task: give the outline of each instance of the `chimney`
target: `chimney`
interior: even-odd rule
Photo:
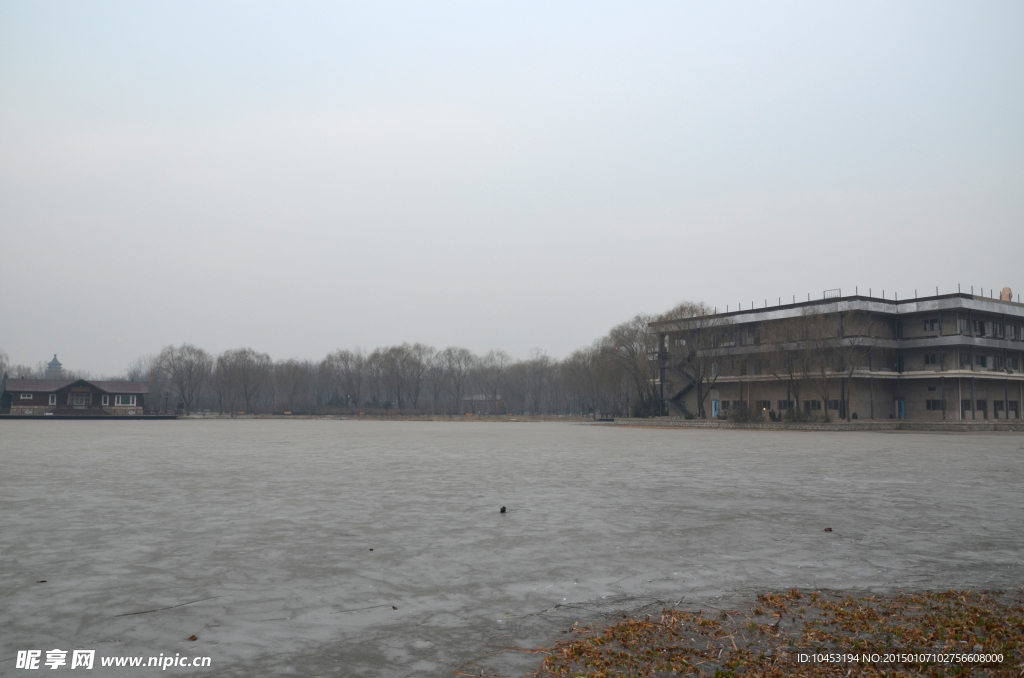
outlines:
[[[1012,301],[1013,298],[1011,288],[1005,286],[1000,293],[1000,301]]]

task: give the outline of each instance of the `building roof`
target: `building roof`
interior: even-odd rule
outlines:
[[[50,393],[79,382],[91,385],[102,391],[110,393],[133,394],[149,394],[148,382],[122,381],[101,381],[66,379],[15,379],[7,378],[5,390],[9,392],[39,392]]]
[[[55,353],[53,359],[47,364],[48,370],[62,370],[62,364],[57,360],[57,356]]]
[[[706,316],[659,320],[648,323],[653,331],[670,331],[692,327],[699,317],[701,323],[710,322],[718,326],[777,320],[800,317],[809,313],[829,313],[859,311],[868,311],[874,314],[896,316],[908,314],[962,309],[1024,318],[1024,304],[1011,301],[1003,301],[989,297],[958,292],[944,295],[899,300],[858,295],[826,298],[792,303],[769,305],[765,299],[765,306],[757,306],[748,309],[722,312],[721,308]]]
[[[8,378],[6,382],[6,390],[9,392],[17,391],[24,392],[52,392],[69,385],[77,380],[61,379],[22,379]]]
[[[148,382],[128,381],[117,380],[119,381],[87,381],[101,390],[111,393],[140,394],[148,394],[149,391]]]

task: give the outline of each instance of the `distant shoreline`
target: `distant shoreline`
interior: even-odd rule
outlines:
[[[392,415],[370,414],[318,414],[300,415],[278,414],[239,414],[235,415],[219,414],[191,414],[186,416],[181,414],[178,419],[193,420],[319,420],[382,421],[405,421],[412,422],[427,421],[444,422],[448,421],[463,422],[507,422],[522,423],[554,422],[593,423],[590,418],[550,415],[529,416],[493,415],[426,415],[398,414]]]
[[[680,418],[619,418],[596,421],[589,417],[548,415],[531,416],[483,415],[337,414],[200,414],[186,415],[92,416],[49,416],[0,414],[0,419],[54,421],[168,420],[191,421],[274,420],[304,420],[403,422],[557,423],[587,424],[604,427],[664,429],[704,429],[756,431],[909,432],[981,433],[986,432],[1024,432],[1024,421],[988,420],[984,421],[913,422],[893,420],[871,420],[824,422],[735,422],[724,420],[688,420]]]

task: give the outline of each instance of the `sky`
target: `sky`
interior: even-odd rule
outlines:
[[[0,2],[0,346],[14,363],[36,364],[56,353],[67,368],[111,375],[169,344],[192,343],[214,352],[249,346],[277,358],[319,359],[334,349],[417,342],[526,356],[535,347],[559,358],[605,334],[614,324],[689,300],[720,306],[821,296],[824,289],[921,296],[970,288],[1024,290],[1024,2],[344,2]]]

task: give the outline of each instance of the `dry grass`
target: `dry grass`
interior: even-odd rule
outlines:
[[[543,678],[657,677],[683,675],[708,676],[844,676],[857,675],[900,676],[1024,676],[1024,608],[1021,595],[963,591],[862,597],[833,593],[791,591],[784,593],[764,593],[748,611],[725,610],[712,614],[664,609],[660,619],[628,619],[610,626],[574,629],[575,638],[552,648],[536,675]],[[798,653],[878,653],[923,652],[1003,654],[1002,663],[868,662],[826,663],[798,663]]]

